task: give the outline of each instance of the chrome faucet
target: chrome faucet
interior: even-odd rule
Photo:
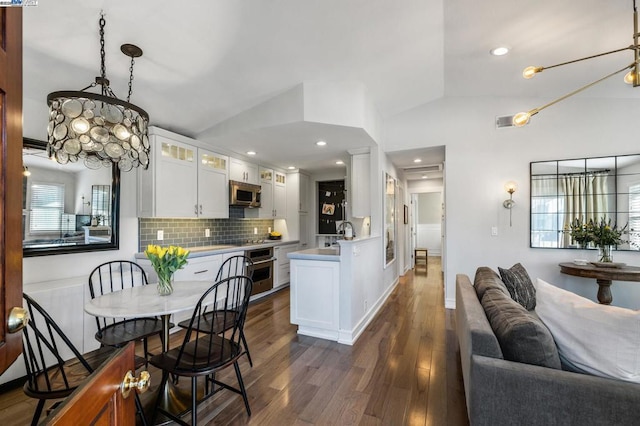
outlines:
[[[355,233],[354,228],[352,223],[348,221],[343,221],[337,228],[337,233],[340,234],[342,230],[343,239],[348,240],[355,238]],[[345,227],[348,225],[348,228]]]

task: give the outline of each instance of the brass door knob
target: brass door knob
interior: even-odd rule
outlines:
[[[136,389],[139,393],[143,393],[149,388],[150,384],[150,374],[146,371],[142,371],[139,376],[139,378],[134,377],[130,369],[126,374],[123,380],[121,387],[121,391],[124,398],[128,397],[131,390]]]
[[[21,330],[28,324],[29,318],[29,314],[27,310],[22,307],[13,307],[9,313],[8,322],[8,326],[7,331],[10,333],[15,333]]]

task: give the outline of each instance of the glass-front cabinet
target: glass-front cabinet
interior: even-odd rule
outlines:
[[[617,250],[640,250],[640,154],[617,156],[536,162],[530,163],[531,193],[531,248],[592,248],[592,244],[582,247],[571,232],[572,224],[583,224],[591,222],[599,223],[603,220],[620,229],[626,227],[622,237],[623,243],[617,246]]]

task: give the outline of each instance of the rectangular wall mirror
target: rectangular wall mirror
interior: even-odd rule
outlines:
[[[580,248],[572,238],[569,231],[571,223],[577,219],[584,223],[590,221],[611,220],[612,225],[617,224],[618,228],[627,227],[628,232],[621,237],[627,242],[617,246],[617,250],[640,251],[640,154],[617,156],[536,162],[530,163],[531,193],[531,248]]]
[[[81,162],[62,165],[49,159],[46,152],[46,142],[24,138],[23,143],[23,212],[22,217],[23,253],[24,257],[104,250],[118,250],[119,198],[119,170],[115,164],[111,168],[105,167],[95,170],[88,169]]]

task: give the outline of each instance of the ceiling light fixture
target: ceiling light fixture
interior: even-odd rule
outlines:
[[[256,155],[256,152],[254,151],[247,151],[246,154],[252,156]]]
[[[419,158],[417,158],[412,161],[415,163],[420,163],[423,161]]]
[[[344,165],[344,161],[340,160],[339,160],[334,163],[337,165]]]
[[[288,169],[291,170],[295,170],[296,167],[294,166],[288,166]]]
[[[148,136],[149,117],[146,111],[129,102],[132,92],[134,58],[142,56],[142,50],[133,44],[122,44],[121,49],[122,53],[131,58],[128,96],[126,101],[118,99],[110,87],[110,83],[106,76],[104,40],[105,14],[101,13],[99,21],[101,73],[90,85],[79,91],[58,91],[50,93],[47,97],[49,108],[48,138],[47,153],[59,163],[64,164],[82,159],[88,169],[97,169],[103,166],[111,167],[115,162],[121,171],[128,171],[135,167],[148,168],[150,146]],[[100,85],[101,91],[100,95],[86,91]]]
[[[509,52],[509,48],[501,46],[490,50],[490,54],[494,56],[501,56],[505,55]]]
[[[634,61],[630,64],[578,89],[571,92],[551,102],[527,112],[520,112],[513,116],[513,124],[519,128],[529,123],[531,117],[546,108],[587,89],[615,75],[627,70],[631,70],[624,77],[625,82],[636,87],[640,85],[640,46],[639,42],[640,36],[638,32],[638,18],[635,0],[633,2],[633,17],[634,21],[633,44],[625,47],[598,54],[593,55],[545,67],[541,66],[531,66],[526,68],[523,72],[523,77],[528,79],[545,70],[607,55],[628,50],[632,50],[634,54]]]
[[[318,146],[325,146],[328,144],[324,141],[320,140],[321,141],[317,141],[316,144]]]

